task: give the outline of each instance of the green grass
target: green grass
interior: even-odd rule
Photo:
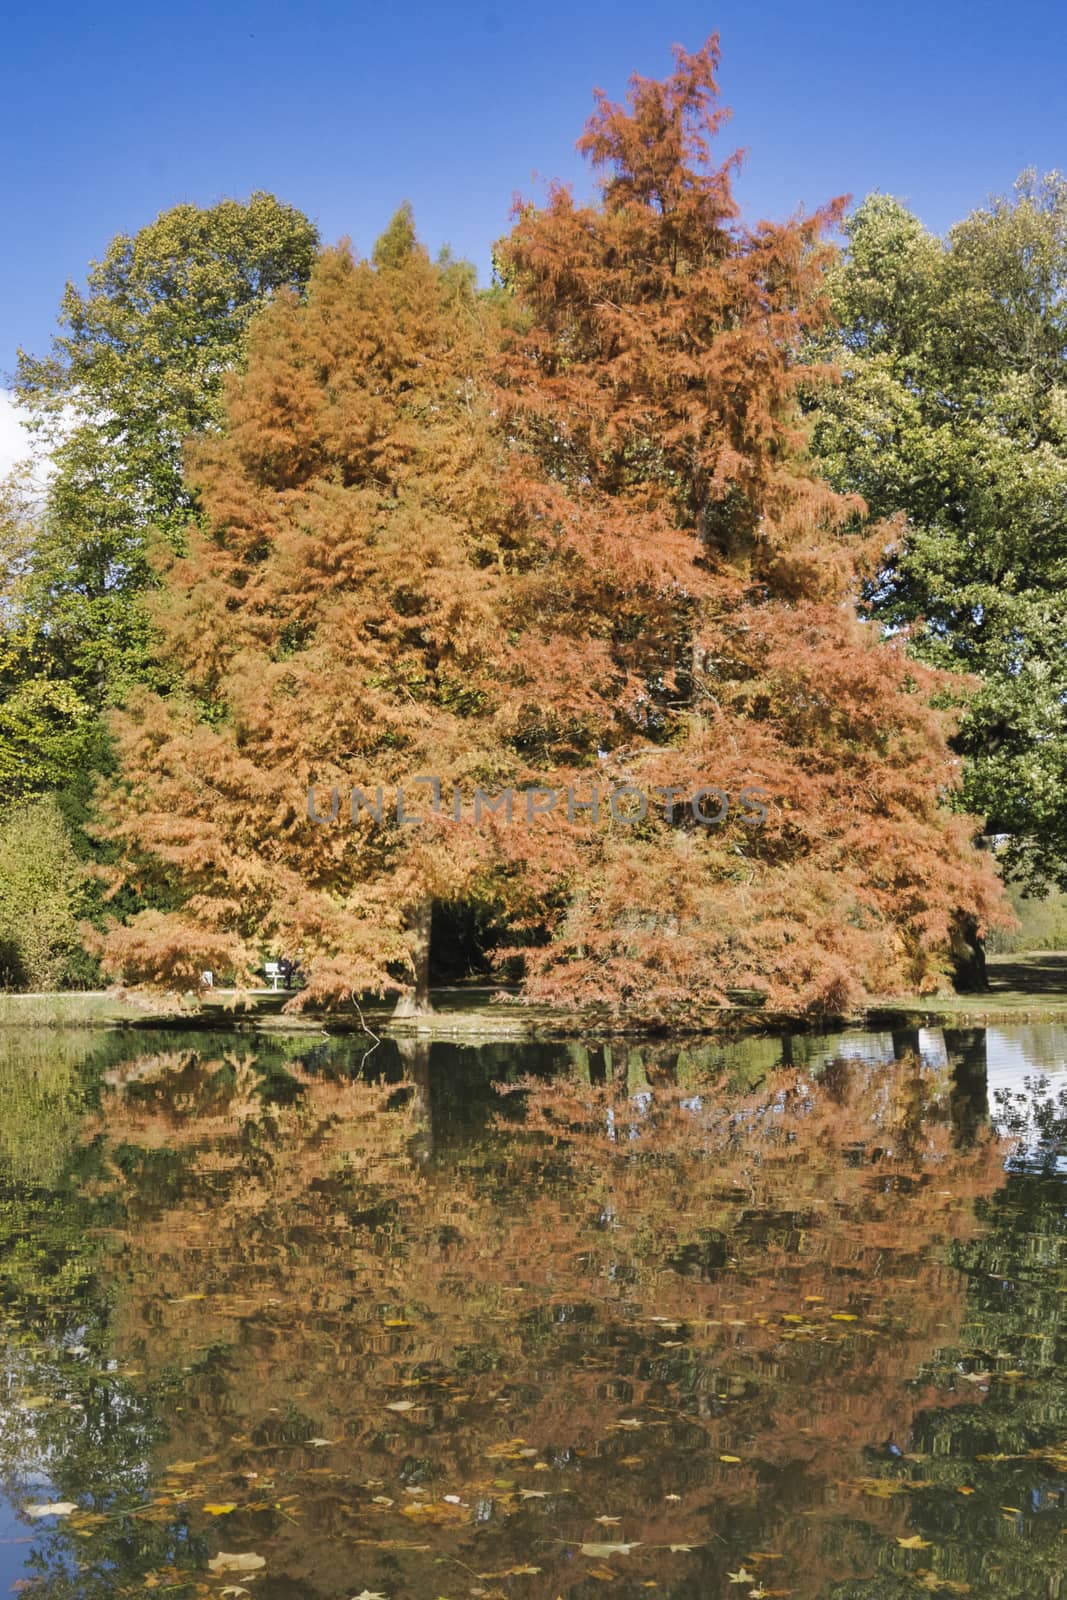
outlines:
[[[1050,1021],[1067,1020],[1067,950],[1036,950],[1023,953],[1006,953],[988,956],[987,965],[990,988],[985,993],[906,997],[889,999],[868,1009],[868,1016],[896,1015],[934,1020],[970,1020],[978,1024],[995,1021]]]
[[[376,1003],[364,1008],[362,1020],[356,1012],[327,1015],[312,1013],[281,1014],[290,993],[259,991],[247,997],[248,1003],[236,1009],[232,995],[217,992],[200,1005],[191,997],[182,1002],[87,992],[24,995],[0,993],[0,1027],[130,1026],[318,1033],[360,1032],[365,1025],[373,1033],[413,1033],[441,1038],[554,1038],[644,1031],[627,1025],[625,1018],[612,1019],[540,1006],[491,1004],[489,990],[468,988],[434,991],[435,1011],[431,1016],[392,1022],[390,1004]],[[872,1024],[894,1018],[911,1021],[973,1022],[1067,1020],[1067,951],[1042,950],[989,956],[990,989],[985,993],[890,997],[876,1002],[850,1020]],[[782,1031],[796,1025],[789,1018],[739,1006],[721,1012],[723,1031]]]

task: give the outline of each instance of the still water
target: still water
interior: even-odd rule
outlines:
[[[1067,1381],[1063,1335],[1067,1270],[1067,1030],[1022,1028],[754,1040],[736,1045],[426,1045],[192,1034],[4,1033],[0,1041],[0,1590],[40,1598],[223,1595],[229,1600],[492,1600],[905,1599],[926,1593],[1045,1600],[1067,1596]]]

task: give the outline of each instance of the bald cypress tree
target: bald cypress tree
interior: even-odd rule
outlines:
[[[634,77],[625,106],[601,94],[579,145],[601,178],[597,202],[580,206],[566,187],[553,186],[543,207],[523,206],[497,260],[527,319],[509,344],[502,380],[515,503],[535,504],[574,573],[559,609],[590,662],[614,671],[612,705],[575,761],[579,771],[664,795],[642,824],[600,829],[574,871],[552,941],[531,956],[532,992],[559,1000],[605,1000],[656,1014],[747,986],[790,1008],[836,1009],[872,993],[934,987],[944,979],[960,919],[995,915],[999,891],[969,842],[973,825],[941,804],[958,777],[946,741],[952,723],[929,705],[938,680],[854,615],[861,572],[888,537],[883,527],[857,529],[863,502],[833,492],[812,467],[796,394],[818,378],[799,358],[803,340],[827,319],[825,230],[841,216],[841,202],[783,225],[745,226],[731,189],[736,156],[716,163],[711,149],[725,116],[717,97],[718,42],[691,54],[680,50],[665,82]],[[743,789],[762,788],[767,819],[736,802]],[[685,801],[706,786],[722,793],[706,797],[711,826]]]
[[[466,276],[436,269],[418,243],[405,207],[366,262],[339,248],[320,257],[303,303],[281,295],[251,330],[246,372],[229,384],[224,431],[202,442],[192,460],[203,518],[166,570],[152,616],[182,691],[133,695],[114,723],[124,774],[105,798],[106,833],[123,848],[122,877],[172,896],[172,909],[147,911],[109,933],[105,958],[112,972],[159,981],[190,981],[206,966],[247,976],[267,952],[299,954],[311,981],[302,999],[334,1001],[408,977],[415,1004],[426,1003],[428,924],[432,900],[468,894],[495,832],[433,816],[435,779],[446,808],[453,792],[500,775],[509,756],[498,732],[503,652],[494,596],[499,574],[490,550],[493,447],[479,376],[485,328]],[[414,811],[428,819],[416,828],[404,819]]]

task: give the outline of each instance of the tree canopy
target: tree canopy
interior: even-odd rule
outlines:
[[[246,370],[227,383],[223,430],[205,436],[189,460],[203,523],[191,525],[150,607],[170,682],[134,693],[114,723],[123,769],[106,802],[107,834],[123,850],[125,883],[152,883],[167,904],[110,933],[106,958],[114,970],[171,982],[209,966],[248,974],[265,944],[299,949],[311,982],[303,998],[341,999],[420,966],[432,901],[476,896],[499,906],[525,948],[529,992],[572,1004],[591,1000],[649,1015],[720,1001],[731,987],[752,987],[773,1003],[818,1010],[942,980],[960,919],[996,915],[994,876],[969,842],[974,825],[942,804],[957,775],[946,742],[952,719],[928,704],[941,679],[854,616],[860,574],[885,543],[885,529],[854,530],[861,504],[821,481],[808,455],[797,391],[816,376],[799,349],[827,318],[825,231],[842,205],[784,225],[745,226],[709,143],[721,124],[713,39],[662,83],[634,78],[626,107],[601,97],[580,145],[603,177],[599,200],[583,207],[557,185],[543,207],[523,206],[497,257],[506,294],[479,298],[461,265],[428,261],[404,207],[366,262],[334,250],[319,258],[305,304],[285,293],[249,327]],[[437,815],[417,831],[364,808],[325,827],[304,804],[309,788],[337,804],[428,775],[457,788],[512,782],[667,793],[638,823],[559,810],[527,827]],[[726,795],[714,825],[690,801],[701,791]],[[736,800],[753,786],[768,800],[762,826]]]
[[[964,712],[958,747],[967,757],[960,801],[1006,840],[1005,864],[1027,882],[1067,884],[1067,485],[1067,293],[1067,181],[1054,174],[1040,181],[1032,172],[1021,179],[1013,194],[973,213],[940,240],[890,196],[872,195],[846,222],[848,250],[832,277],[833,301],[842,329],[824,340],[819,353],[839,365],[843,381],[820,396],[813,433],[818,461],[837,487],[862,494],[875,515],[904,514],[894,548],[867,587],[872,612],[886,627],[909,630],[914,652],[924,661],[980,677]]]
[[[150,629],[138,597],[153,580],[148,548],[156,537],[177,546],[196,503],[182,469],[186,440],[220,422],[224,374],[241,360],[242,343],[256,309],[283,287],[299,289],[306,280],[319,243],[315,226],[299,211],[259,192],[245,203],[230,199],[208,208],[179,204],[133,235],[118,235],[91,270],[85,290],[68,283],[51,354],[39,359],[20,350],[14,391],[51,463],[43,498],[20,496],[13,485],[4,517],[3,671],[14,701],[4,711],[3,792],[8,796],[78,783],[87,791],[105,759],[97,713],[158,671]]]

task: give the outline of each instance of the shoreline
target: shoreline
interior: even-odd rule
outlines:
[[[842,1028],[887,1029],[922,1026],[980,1027],[1009,1023],[1067,1023],[1067,952],[1044,951],[988,958],[990,988],[982,993],[886,997],[849,1013],[808,1016],[772,1012],[744,1003],[699,1013],[689,1022],[678,1015],[658,1025],[641,1018],[491,1000],[495,988],[467,984],[433,989],[434,1011],[416,1017],[393,1018],[390,1003],[372,1003],[360,1014],[312,1012],[281,1014],[291,990],[215,991],[207,1001],[191,997],[154,1006],[147,996],[114,991],[74,991],[33,994],[0,993],[0,1028],[110,1028],[250,1033],[265,1032],[326,1036],[355,1034],[477,1041],[562,1040],[589,1037],[711,1036],[809,1032]]]

